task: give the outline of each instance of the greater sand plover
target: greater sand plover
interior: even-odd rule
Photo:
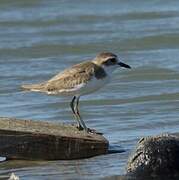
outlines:
[[[87,61],[74,65],[53,77],[49,80],[38,84],[27,85],[23,85],[22,88],[26,90],[39,92],[43,92],[49,95],[58,95],[71,96],[72,100],[70,104],[72,111],[78,123],[78,127],[81,131],[82,130],[84,129],[87,133],[91,131],[85,124],[80,114],[79,109],[79,100],[81,96],[92,93],[96,91],[102,87],[107,83],[109,82],[113,71],[118,67],[131,68],[129,65],[125,64],[118,59],[117,55],[114,54],[110,52],[104,52],[99,54],[95,57],[95,58],[89,61]]]

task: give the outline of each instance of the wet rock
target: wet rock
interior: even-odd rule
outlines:
[[[139,177],[136,179],[148,179],[143,177],[154,177],[154,179],[166,179],[166,178],[173,179],[171,178],[179,179],[179,134],[164,134],[164,135],[142,138],[138,143],[134,153],[133,154],[129,159],[127,166],[127,175],[129,175],[133,177]]]
[[[66,160],[87,158],[99,155],[108,153],[108,141],[101,135],[94,133],[87,133],[84,131],[79,131],[75,126],[62,124],[58,124],[41,121],[24,120],[20,119],[10,118],[4,118],[0,117],[0,156],[4,157],[8,160],[13,159],[40,160]]]

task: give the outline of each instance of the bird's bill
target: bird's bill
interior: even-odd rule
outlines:
[[[132,68],[128,65],[122,62],[119,62],[118,65],[120,65],[122,67],[130,69]]]

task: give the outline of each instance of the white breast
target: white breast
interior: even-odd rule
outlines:
[[[101,88],[106,84],[109,82],[109,77],[106,77],[102,79],[96,79],[95,77],[93,78],[89,81],[87,82],[89,83],[84,84],[83,87],[81,87],[78,91],[79,95],[82,95],[89,94],[96,91]]]

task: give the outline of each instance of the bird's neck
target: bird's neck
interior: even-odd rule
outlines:
[[[105,66],[103,65],[102,67],[108,76],[111,76],[114,71],[116,68],[115,66]]]

